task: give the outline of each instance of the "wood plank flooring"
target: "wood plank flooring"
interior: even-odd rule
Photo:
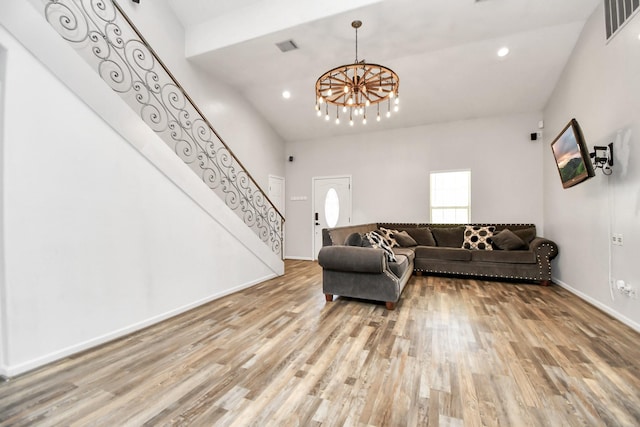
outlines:
[[[383,304],[339,298],[326,304],[321,289],[321,269],[314,262],[286,261],[286,275],[213,302],[129,336],[0,384],[0,426],[119,425],[287,426],[640,426],[640,335],[557,286],[548,287],[440,277],[412,277],[395,311],[387,311]]]

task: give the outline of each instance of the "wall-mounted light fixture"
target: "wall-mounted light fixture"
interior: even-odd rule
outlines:
[[[613,154],[613,143],[610,143],[606,146],[594,146],[594,151],[590,155],[595,169],[602,169],[603,174],[607,175],[611,175],[612,171],[612,167],[614,163]]]

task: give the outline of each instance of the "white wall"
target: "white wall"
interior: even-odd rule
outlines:
[[[562,189],[550,148],[544,147],[544,221],[547,236],[557,241],[560,248],[560,255],[554,263],[554,278],[579,295],[640,331],[640,300],[631,300],[615,292],[612,299],[608,277],[625,280],[640,289],[640,268],[637,263],[640,249],[640,141],[640,17],[636,16],[610,43],[605,44],[603,9],[602,4],[587,22],[572,55],[544,112],[547,134],[546,146],[573,116],[580,122],[588,147],[614,142],[615,162],[613,176],[607,177],[598,171],[596,177],[569,189]],[[624,234],[624,247],[610,246],[609,232]],[[611,270],[608,262],[611,253]]]
[[[217,132],[251,174],[262,189],[268,189],[268,174],[284,176],[284,144],[282,140],[252,106],[249,102],[228,86],[216,81],[185,59],[185,41],[184,30],[173,14],[165,0],[153,0],[135,4],[130,1],[118,2],[162,60],[210,121]]]
[[[0,3],[0,50],[7,50],[4,119],[2,138],[2,243],[0,255],[5,267],[0,283],[0,375],[14,375],[124,334],[223,295],[283,273],[283,262],[214,194],[128,108],[60,38],[28,3],[15,0]],[[243,109],[247,103],[227,88],[222,102],[231,110],[227,114],[243,117],[243,144],[264,144],[281,153],[283,145],[260,118]],[[278,154],[266,159],[252,159],[266,188],[268,171],[283,174],[284,160]],[[186,79],[200,89],[197,96],[215,103],[217,99],[202,81]],[[37,54],[34,58],[21,44]],[[44,68],[42,60],[55,74]]]
[[[530,141],[530,133],[536,131],[542,113],[532,113],[439,124],[390,131],[286,144],[286,155],[293,155],[296,160],[287,164],[287,189],[286,256],[294,258],[312,258],[312,224],[311,177],[347,174],[353,176],[353,224],[385,221],[396,222],[429,222],[429,173],[433,171],[460,169],[470,169],[472,176],[472,222],[535,223],[542,233],[542,186],[540,173],[542,166],[542,143]],[[299,201],[290,198],[307,195],[307,200]]]

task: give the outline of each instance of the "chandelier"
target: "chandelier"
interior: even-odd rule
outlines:
[[[365,60],[358,61],[358,30],[362,25],[361,21],[357,20],[350,23],[356,32],[355,45],[355,63],[339,66],[326,72],[317,80],[315,85],[316,101],[315,108],[319,117],[324,116],[325,120],[330,121],[335,106],[335,123],[339,125],[341,116],[349,119],[349,124],[354,125],[354,118],[360,118],[364,125],[367,121],[367,113],[371,114],[371,109],[375,108],[376,121],[381,121],[381,106],[383,115],[390,118],[392,109],[397,112],[399,108],[398,104],[399,76],[392,70],[382,65],[365,63]]]

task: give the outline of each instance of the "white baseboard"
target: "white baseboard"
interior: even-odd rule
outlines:
[[[285,255],[285,259],[294,260],[313,261],[314,261],[314,259],[310,257],[306,257],[294,256]]]
[[[638,332],[640,332],[640,324],[639,324],[616,311],[599,301],[577,290],[569,285],[558,279],[554,277],[552,281],[573,294],[584,300],[588,302],[599,309]]]
[[[142,329],[200,306],[212,301],[242,290],[271,279],[278,276],[275,274],[271,274],[264,277],[223,291],[186,305],[177,308],[142,321],[92,339],[70,346],[46,355],[12,366],[0,366],[0,376],[7,378],[11,378],[29,371],[43,366],[47,364],[122,337],[131,333]]]

